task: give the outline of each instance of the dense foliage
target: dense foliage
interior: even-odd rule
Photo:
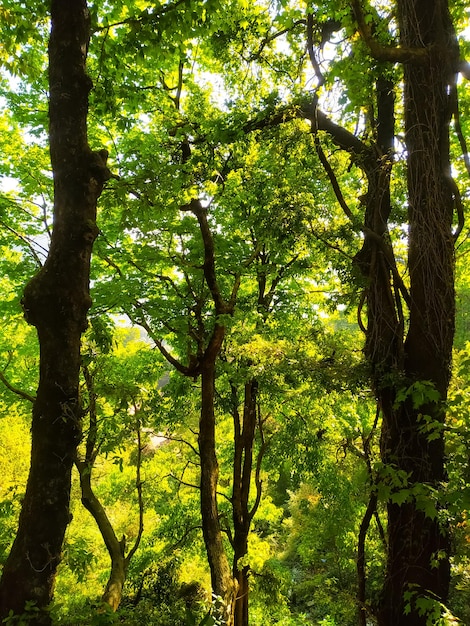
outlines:
[[[69,521],[50,608],[27,602],[23,615],[5,612],[4,624],[38,624],[43,611],[54,624],[157,624],[161,626],[225,624],[342,625],[389,624],[383,614],[395,591],[389,582],[403,547],[393,542],[393,524],[417,527],[422,537],[439,535],[437,547],[424,551],[430,586],[410,576],[399,589],[403,625],[470,623],[470,596],[468,422],[468,229],[463,220],[467,202],[468,71],[463,61],[443,78],[449,111],[442,115],[450,136],[434,151],[444,171],[440,202],[447,221],[429,219],[431,235],[417,226],[414,183],[416,140],[410,128],[414,62],[429,50],[413,42],[403,17],[411,5],[424,15],[426,3],[406,1],[249,2],[245,0],[178,0],[164,4],[134,0],[126,2],[89,2],[91,33],[86,64],[93,88],[89,95],[87,140],[92,150],[109,152],[103,190],[98,201],[97,236],[92,248],[90,321],[81,341],[80,414],[83,436],[75,457]],[[2,36],[0,94],[0,261],[2,285],[0,351],[0,563],[5,564],[15,535],[29,471],[31,407],[36,406],[40,352],[34,329],[22,318],[24,286],[45,264],[57,218],[50,161],[48,57],[49,15],[43,3],[5,1],[0,8]],[[451,60],[439,55],[438,68],[466,58],[469,2],[450,1]],[[456,304],[452,378],[448,385],[453,327],[454,251]],[[417,288],[422,267],[437,274]],[[409,549],[410,570],[423,565]],[[426,470],[442,455],[442,466],[433,474]],[[420,314],[428,326],[420,343]],[[417,454],[425,470],[412,464]]]

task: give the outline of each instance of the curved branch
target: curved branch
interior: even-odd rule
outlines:
[[[358,306],[357,313],[357,322],[360,329],[367,337],[367,329],[364,324],[362,320],[362,313],[367,297],[367,290],[363,290],[360,299]]]
[[[316,57],[314,49],[313,34],[314,17],[313,14],[308,14],[307,19],[307,50],[312,67],[317,78],[317,89],[324,85],[325,79],[321,71],[321,69]]]
[[[356,20],[361,37],[369,49],[374,58],[381,61],[387,61],[395,63],[407,63],[412,62],[416,64],[423,64],[428,59],[429,51],[425,48],[406,48],[391,46],[385,46],[379,43],[374,36],[373,31],[369,23],[367,23],[360,0],[352,0],[352,5],[354,16]]]
[[[215,253],[214,242],[207,218],[207,209],[204,207],[199,199],[192,199],[189,205],[189,208],[197,218],[199,225],[204,248],[204,275],[213,299],[217,315],[231,312],[230,308],[224,300],[221,295],[217,279],[215,265]]]
[[[4,228],[12,233],[16,237],[24,243],[37,263],[38,267],[42,267],[42,262],[39,256],[34,247],[34,245],[42,248],[45,254],[48,250],[36,242],[33,243],[27,235],[23,235],[7,224],[2,220],[0,223]]]
[[[125,558],[126,565],[128,565],[139,547],[144,530],[144,507],[142,491],[142,486],[143,482],[141,478],[142,451],[141,438],[141,432],[140,421],[138,420],[136,425],[137,443],[136,481],[136,487],[139,512],[138,532],[133,545],[129,551]]]
[[[186,440],[181,438],[175,437],[169,435],[165,435],[165,439],[169,440],[170,441],[174,441],[178,443],[182,443],[189,447],[192,451],[197,457],[200,457],[200,454],[198,450],[190,442]]]
[[[336,197],[343,211],[352,223],[354,223],[354,217],[348,205],[345,200],[335,174],[324,152],[317,134],[315,132],[314,139],[314,143],[317,154],[322,165],[329,179]]]
[[[0,372],[0,380],[11,392],[24,399],[30,401],[28,402],[34,403],[36,399],[35,397],[20,389],[13,386],[6,378],[3,372]]]
[[[197,359],[191,360],[187,366],[183,364],[174,357],[171,354],[165,347],[163,343],[155,334],[142,313],[138,315],[134,315],[126,311],[126,313],[131,321],[142,327],[148,334],[160,352],[169,363],[179,372],[186,376],[193,377],[198,376],[200,372],[200,365]],[[134,305],[140,310],[143,306],[137,301]]]

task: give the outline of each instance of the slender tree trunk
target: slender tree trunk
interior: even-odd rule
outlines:
[[[250,570],[248,566],[237,567],[235,577],[238,583],[238,587],[235,607],[234,620],[234,626],[248,626],[249,622],[249,574]],[[241,556],[245,556],[248,551],[248,542],[245,544],[240,544],[236,546]]]
[[[445,479],[443,431],[436,427],[436,438],[431,441],[421,427],[421,415],[427,415],[438,425],[443,423],[445,418],[444,404],[449,383],[455,312],[454,303],[454,243],[451,230],[454,201],[450,175],[448,127],[450,119],[449,89],[457,67],[458,54],[446,0],[398,0],[401,45],[413,48],[428,47],[428,60],[425,64],[407,63],[404,70],[404,97],[408,174],[409,224],[410,320],[405,347],[405,376],[407,385],[420,381],[430,381],[440,395],[440,401],[416,407],[410,399],[397,408],[390,407],[384,416],[382,451],[384,460],[408,474],[410,486],[419,483],[438,490]],[[442,521],[425,515],[413,499],[402,505],[388,503],[388,524],[389,546],[386,576],[379,619],[380,626],[425,626],[428,615],[419,615],[415,601],[420,597],[446,602],[450,578],[448,529]],[[408,591],[412,593],[407,611],[404,596]]]
[[[93,492],[91,485],[91,467],[89,463],[77,461],[76,464],[79,472],[83,506],[90,512],[98,527],[111,559],[111,572],[104,592],[102,597],[102,601],[108,604],[115,612],[121,603],[123,589],[127,575],[128,562],[125,556],[125,537],[120,541],[118,540],[104,508]]]
[[[194,309],[197,321],[197,329],[192,335],[197,344],[197,354],[191,354],[187,367],[170,355],[161,342],[152,333],[145,320],[140,319],[154,339],[159,349],[168,361],[182,374],[195,378],[201,375],[201,404],[198,441],[200,460],[200,501],[203,535],[211,576],[212,592],[215,597],[215,611],[217,620],[226,626],[233,626],[233,618],[237,583],[232,574],[223,541],[217,502],[218,466],[216,446],[215,399],[216,375],[216,365],[224,340],[226,328],[219,320],[223,315],[233,315],[237,294],[240,284],[240,275],[236,276],[232,288],[232,292],[229,300],[224,300],[217,279],[214,242],[207,216],[207,210],[198,199],[193,199],[180,210],[191,211],[198,221],[204,252],[203,268],[205,281],[212,297],[215,323],[209,332],[202,314],[201,301],[196,297],[196,305]]]
[[[205,358],[201,366],[201,409],[199,431],[199,446],[201,467],[200,488],[200,498],[203,533],[211,574],[212,591],[217,598],[216,602],[219,614],[225,626],[233,626],[234,605],[236,590],[236,585],[231,572],[223,543],[217,502],[218,464],[216,453],[215,426],[215,359]]]
[[[92,474],[95,461],[100,449],[97,443],[98,426],[96,404],[97,397],[94,387],[94,378],[88,366],[83,364],[82,368],[88,394],[88,406],[89,420],[84,459],[76,458],[75,463],[80,476],[81,500],[83,505],[93,517],[104,541],[111,561],[111,571],[102,598],[102,602],[108,604],[112,611],[117,611],[121,602],[130,561],[137,550],[144,530],[143,517],[142,485],[140,475],[142,453],[140,430],[140,423],[137,421],[137,461],[136,484],[139,506],[139,529],[133,546],[126,557],[126,540],[125,536],[119,541],[104,507],[94,493],[92,486]]]
[[[91,302],[89,294],[89,273],[92,245],[98,231],[96,225],[96,204],[104,182],[109,176],[104,153],[91,153],[87,141],[88,94],[92,84],[85,72],[86,53],[89,39],[89,16],[85,0],[53,0],[51,8],[52,26],[49,45],[50,125],[49,131],[51,160],[54,177],[54,227],[49,254],[44,266],[25,288],[23,303],[26,320],[37,328],[40,347],[40,374],[38,390],[33,409],[31,466],[16,537],[4,568],[0,586],[0,618],[4,618],[11,610],[15,614],[22,614],[28,601],[33,603],[39,611],[29,624],[51,624],[47,609],[52,597],[56,570],[60,560],[64,533],[71,518],[69,510],[71,471],[77,445],[81,436],[81,411],[78,392],[80,365],[80,338],[87,325],[86,316]]]
[[[367,175],[368,187],[365,197],[364,244],[354,260],[367,282],[366,291],[367,317],[366,338],[364,351],[371,367],[372,381],[385,431],[393,409],[397,385],[402,384],[404,363],[404,317],[401,303],[405,293],[399,277],[388,228],[391,209],[390,183],[393,161],[394,137],[394,86],[391,81],[380,78],[376,85],[376,109],[377,113],[376,140],[371,149],[364,153],[363,166]],[[377,507],[377,494],[371,493],[370,500],[359,531],[357,560],[358,582],[358,607],[360,624],[365,626],[367,619],[366,576],[366,537],[371,519]]]
[[[249,567],[239,562],[248,554],[248,537],[252,520],[257,508],[256,502],[251,511],[249,507],[250,486],[251,482],[253,465],[253,448],[255,437],[257,421],[257,401],[258,383],[256,379],[252,379],[245,384],[244,393],[243,422],[241,426],[237,407],[234,407],[234,441],[235,445],[233,479],[233,487],[232,504],[234,531],[233,542],[234,555],[233,560],[233,575],[238,583],[238,588],[235,607],[234,626],[248,626],[249,622]]]

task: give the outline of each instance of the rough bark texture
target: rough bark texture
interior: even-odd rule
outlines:
[[[4,568],[0,586],[0,619],[11,611],[22,615],[27,601],[34,602],[39,611],[30,624],[50,624],[50,619],[46,609],[52,598],[55,575],[60,558],[64,534],[70,519],[69,504],[71,473],[76,448],[81,436],[81,412],[78,393],[80,362],[80,337],[86,326],[86,315],[90,305],[89,286],[89,271],[92,246],[97,233],[96,220],[96,204],[104,182],[110,176],[105,164],[106,153],[92,153],[87,142],[87,126],[88,94],[92,85],[84,70],[89,36],[89,16],[85,0],[70,0],[66,3],[53,0],[51,9],[52,25],[49,47],[50,121],[50,149],[54,180],[54,226],[49,255],[43,267],[25,288],[23,302],[26,320],[37,328],[40,347],[40,374],[38,390],[33,409],[31,466],[16,538]]]
[[[454,201],[450,175],[448,126],[450,119],[449,91],[458,63],[458,52],[446,0],[398,0],[401,41],[408,48],[427,48],[427,64],[408,62],[404,68],[404,97],[406,141],[408,158],[410,311],[409,327],[404,349],[404,374],[406,386],[418,381],[430,381],[439,393],[442,401],[415,408],[410,400],[394,408],[389,401],[384,408],[382,455],[385,462],[408,473],[410,486],[420,482],[438,490],[445,478],[443,433],[431,442],[420,426],[420,415],[424,414],[441,424],[445,417],[443,405],[449,385],[454,323],[454,243],[451,230]],[[400,506],[390,502],[388,506],[388,525],[389,545],[386,575],[379,618],[380,626],[424,626],[428,616],[418,614],[415,601],[419,596],[446,602],[449,584],[449,541],[447,529],[442,523],[425,515],[413,499]],[[404,592],[412,592],[409,612],[405,613]]]

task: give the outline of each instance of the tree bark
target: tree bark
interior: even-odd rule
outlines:
[[[420,615],[415,600],[423,596],[439,613],[439,603],[446,601],[449,587],[449,536],[446,524],[420,509],[412,490],[416,486],[439,491],[445,479],[443,424],[445,420],[445,404],[449,382],[455,316],[454,293],[454,238],[452,224],[454,209],[461,229],[458,191],[451,175],[449,148],[449,125],[454,107],[452,94],[460,64],[458,45],[449,11],[449,0],[397,0],[401,46],[383,46],[376,40],[372,27],[363,16],[361,2],[351,2],[360,33],[374,58],[381,62],[401,62],[404,67],[405,138],[407,150],[409,291],[398,273],[388,230],[391,209],[389,184],[394,140],[392,86],[382,79],[377,84],[378,120],[375,143],[371,146],[331,120],[317,108],[316,99],[283,109],[270,116],[245,124],[246,131],[278,124],[298,116],[311,120],[319,156],[345,214],[354,222],[354,217],[345,202],[333,171],[321,149],[316,131],[325,131],[340,148],[348,152],[367,176],[368,190],[363,199],[365,210],[363,247],[354,260],[366,280],[367,328],[360,322],[366,334],[365,352],[371,365],[373,386],[383,418],[381,448],[382,459],[388,468],[407,475],[409,496],[404,504],[388,503],[388,536],[387,573],[379,609],[379,626],[424,626],[429,615]],[[416,407],[411,397],[397,405],[398,393],[426,380],[440,395],[439,402],[428,402]],[[437,426],[432,442],[422,427],[423,414]],[[409,310],[408,329],[402,308],[405,303]],[[404,593],[412,594],[407,602]]]
[[[64,534],[71,517],[69,510],[71,471],[77,445],[81,436],[81,410],[79,398],[80,338],[87,325],[86,315],[91,302],[89,294],[89,275],[92,246],[98,231],[96,225],[96,204],[104,183],[110,174],[106,167],[106,152],[92,153],[87,143],[87,123],[88,99],[91,83],[85,71],[86,55],[89,38],[89,15],[85,0],[52,1],[51,8],[52,25],[49,46],[49,84],[50,88],[49,121],[50,154],[54,178],[54,226],[49,254],[43,268],[27,285],[24,292],[23,305],[26,320],[37,328],[40,348],[40,374],[37,395],[33,408],[31,465],[16,537],[4,568],[0,586],[0,619],[12,612],[22,615],[29,601],[39,610],[29,624],[51,624],[47,609],[52,597],[56,570],[60,560]]]
[[[408,491],[406,501],[400,505],[391,499],[388,503],[388,541],[387,570],[378,615],[380,626],[424,626],[431,613],[421,615],[415,600],[425,598],[430,611],[440,611],[439,602],[446,603],[449,584],[449,536],[445,523],[421,510],[412,491],[415,486],[439,490],[445,478],[443,424],[445,417],[444,407],[449,382],[454,325],[454,239],[451,231],[455,199],[449,159],[449,124],[451,116],[450,92],[459,66],[459,53],[446,0],[398,0],[401,46],[408,54],[404,61],[404,101],[407,162],[409,244],[408,249],[410,284],[408,293],[398,273],[386,225],[391,211],[389,186],[393,145],[393,102],[390,97],[392,86],[382,79],[377,85],[377,138],[372,150],[318,112],[316,120],[317,128],[327,131],[339,146],[352,152],[367,175],[368,189],[365,197],[364,246],[354,259],[366,280],[367,323],[365,353],[371,365],[374,389],[382,415],[381,453],[384,464],[395,472],[408,477],[405,487]],[[412,397],[397,404],[397,393],[426,380],[439,392],[440,400],[417,406]],[[432,442],[422,427],[422,414],[438,425]],[[406,333],[402,303],[409,307],[409,325]],[[310,118],[310,110],[304,109],[304,115]]]

